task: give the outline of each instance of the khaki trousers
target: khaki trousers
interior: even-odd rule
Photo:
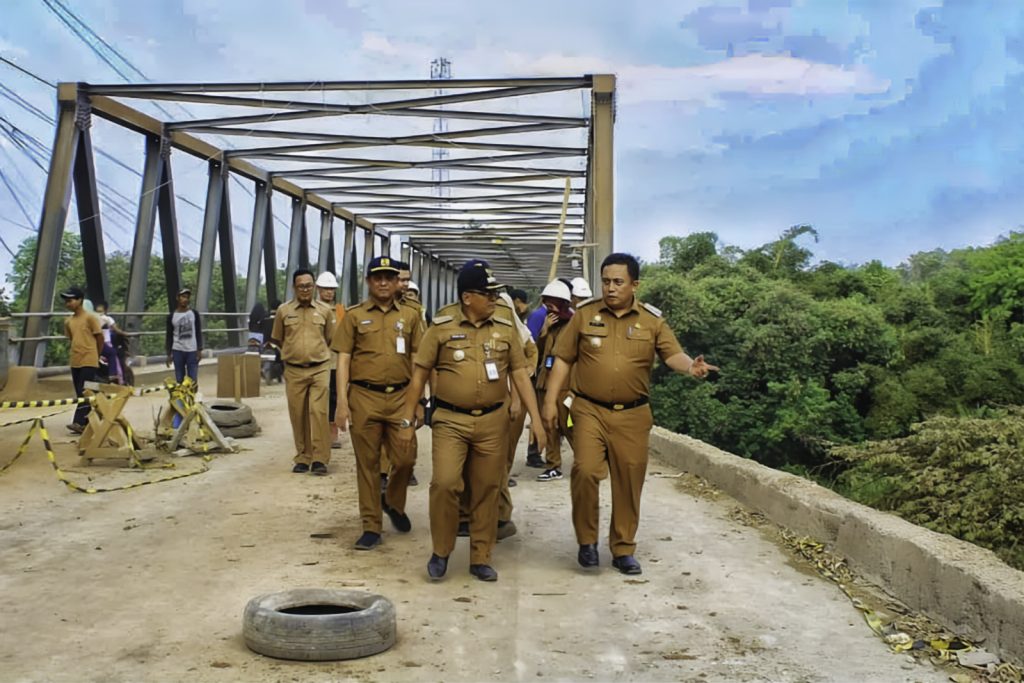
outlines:
[[[330,461],[331,431],[328,414],[329,384],[332,378],[330,363],[324,363],[318,366],[303,368],[288,365],[284,365],[284,378],[286,385],[286,395],[296,453],[293,462],[308,464],[319,462],[326,464]]]
[[[486,415],[475,417],[441,409],[435,411],[432,424],[432,455],[433,471],[429,494],[429,510],[433,552],[442,557],[448,557],[454,548],[457,536],[460,497],[468,483],[469,491],[468,505],[470,534],[470,564],[489,564],[497,532],[497,505],[502,477],[506,475],[508,415],[506,410],[500,408]]]
[[[526,417],[525,403],[520,415],[515,421],[509,421],[508,428],[507,450],[504,475],[502,479],[498,504],[498,520],[503,522],[511,520],[513,506],[510,489],[508,484],[511,470],[514,463],[516,449],[524,428]],[[495,412],[504,412],[507,418],[508,414],[504,407]]]
[[[633,554],[636,546],[635,537],[639,522],[641,495],[648,459],[649,435],[653,420],[649,404],[628,410],[615,411],[598,406],[577,396],[572,405],[574,459],[571,475],[572,516],[578,544],[593,544],[598,542],[599,504],[599,482],[611,474],[612,511],[608,542],[614,557]]]
[[[408,483],[416,459],[415,442],[403,449],[398,440],[399,426],[404,400],[404,390],[386,394],[350,384],[348,397],[351,419],[351,437],[356,459],[357,483],[362,530],[377,533],[382,531],[382,511],[380,487],[380,464],[382,447],[386,447],[390,459],[391,471],[384,497],[388,505],[401,513],[405,511]]]
[[[544,453],[547,468],[562,468],[561,438],[564,436],[572,446],[572,430],[567,425],[569,410],[563,402],[568,395],[568,389],[559,394],[558,403],[558,425],[553,429],[546,429],[547,446]],[[538,399],[538,405],[542,406],[545,399],[546,390],[541,389],[537,391]]]

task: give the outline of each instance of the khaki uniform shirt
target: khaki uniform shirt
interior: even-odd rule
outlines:
[[[520,338],[527,364],[529,374],[533,375],[536,367],[539,351],[531,336],[524,341]],[[518,329],[512,317],[517,313],[500,298],[496,302],[496,306],[493,318],[509,322],[514,329]],[[461,303],[450,303],[437,310],[437,317],[453,316],[456,312],[461,312]]]
[[[540,363],[536,381],[536,389],[541,390],[546,389],[546,384],[550,369],[547,365],[547,360],[549,357],[554,358],[554,350],[556,342],[571,320],[560,322],[550,327],[545,335],[539,340],[542,347],[540,357]]]
[[[571,390],[601,401],[616,403],[628,402],[650,395],[650,375],[655,353],[664,360],[683,351],[674,334],[656,308],[642,304],[634,298],[633,305],[619,318],[604,303],[603,299],[592,299],[581,303],[573,317],[560,334],[554,348],[554,354],[569,364],[576,364]]]
[[[419,348],[426,326],[416,308],[394,301],[386,308],[379,307],[371,298],[348,309],[344,318],[338,326],[331,342],[331,348],[334,352],[351,354],[349,379],[378,384],[396,384],[411,380],[412,356]]]
[[[64,333],[70,340],[70,367],[76,368],[83,367],[99,367],[99,362],[96,335],[102,335],[102,330],[98,316],[86,312],[64,319]]]
[[[493,316],[475,325],[465,318],[460,307],[452,315],[436,315],[433,324],[427,331],[413,361],[418,367],[437,370],[437,383],[433,390],[438,398],[461,408],[468,409],[486,408],[509,398],[508,372],[528,367],[517,330],[508,320]],[[488,379],[487,361],[493,361],[497,375],[495,379]]]
[[[333,331],[333,312],[330,306],[315,300],[309,305],[303,306],[294,299],[279,306],[275,315],[271,338],[280,342],[281,348],[281,360],[286,363],[300,365],[323,363],[331,358],[329,346]]]

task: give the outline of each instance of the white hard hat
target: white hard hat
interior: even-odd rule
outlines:
[[[408,284],[408,290],[417,292],[417,293],[421,292],[419,287],[415,282],[410,280]]]
[[[325,271],[319,275],[316,281],[316,286],[324,288],[332,288],[337,289],[339,285],[334,274],[328,271]]]
[[[571,301],[571,293],[569,288],[565,283],[560,280],[554,280],[547,284],[541,294],[542,297],[549,297],[561,299],[567,301]]]
[[[591,298],[593,295],[592,291],[586,280],[581,277],[576,277],[571,280],[572,284],[572,295],[581,298]]]

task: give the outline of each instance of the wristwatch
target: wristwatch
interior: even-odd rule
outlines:
[[[402,419],[400,422],[400,428],[409,428],[413,426],[413,424],[410,420],[406,419]]]

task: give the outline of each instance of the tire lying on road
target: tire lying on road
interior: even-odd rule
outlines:
[[[246,645],[255,652],[275,658],[310,661],[344,660],[368,656],[385,651],[395,643],[396,635],[395,609],[391,601],[379,595],[358,591],[323,589],[293,589],[286,591],[258,596],[249,601],[243,614],[243,635]]]
[[[253,421],[253,415],[250,407],[238,402],[224,400],[204,401],[204,405],[212,420],[219,427],[232,427],[242,425]]]
[[[261,431],[260,426],[254,420],[247,423],[236,426],[228,427],[218,427],[222,435],[226,437],[239,438],[245,438],[254,436]]]

